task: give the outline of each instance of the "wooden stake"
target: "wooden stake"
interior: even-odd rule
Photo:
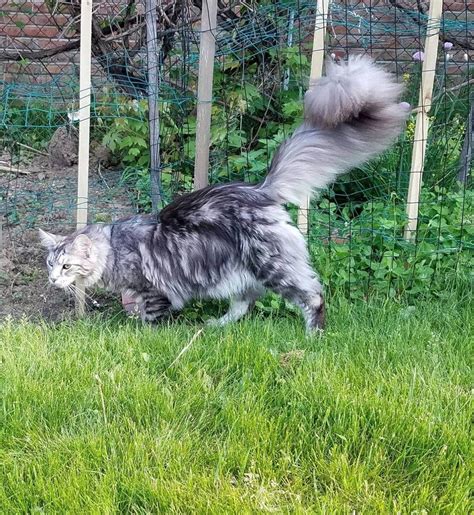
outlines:
[[[148,95],[149,119],[150,172],[152,212],[157,213],[161,204],[160,171],[160,128],[159,117],[158,96],[160,76],[159,52],[157,36],[156,18],[157,16],[157,0],[145,0],[146,16],[147,42]]]
[[[293,46],[293,33],[294,25],[295,11],[292,7],[289,14],[288,28],[287,47],[290,48]],[[288,90],[290,79],[290,68],[287,68],[284,73],[283,88],[284,92]]]
[[[322,76],[322,72],[324,60],[325,48],[325,40],[330,0],[317,0],[315,24],[310,75],[310,84]],[[298,227],[303,234],[307,235],[309,226],[308,221],[308,217],[310,205],[310,197],[308,196],[303,204],[299,207],[297,223]]]
[[[466,126],[466,131],[463,146],[461,153],[459,168],[458,179],[462,184],[467,184],[472,161],[472,149],[474,145],[474,103],[471,103],[471,107]]]
[[[429,9],[425,42],[424,57],[422,68],[418,110],[416,120],[412,158],[406,211],[408,219],[404,234],[405,240],[413,240],[416,235],[421,187],[429,125],[428,115],[431,108],[433,88],[438,50],[440,23],[443,5],[443,0],[431,0]]]
[[[200,50],[199,63],[198,86],[197,118],[196,125],[196,150],[194,176],[194,189],[198,190],[208,185],[211,109],[214,61],[215,53],[215,34],[217,23],[217,0],[202,0],[201,27]]]
[[[81,0],[81,13],[80,70],[79,115],[79,137],[78,170],[77,213],[76,217],[77,223],[77,229],[81,229],[87,225],[88,203],[89,148],[90,140],[90,109],[91,87],[91,35],[92,13],[92,0]],[[78,316],[83,316],[85,309],[85,289],[82,281],[77,281],[78,293],[76,303],[76,312]]]

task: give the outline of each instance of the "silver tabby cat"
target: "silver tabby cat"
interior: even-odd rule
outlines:
[[[398,102],[402,88],[391,75],[364,57],[353,57],[345,64],[328,63],[327,76],[312,83],[304,99],[305,118],[303,123],[288,140],[281,145],[274,157],[268,175],[262,183],[253,185],[240,183],[212,186],[180,197],[156,215],[137,216],[108,225],[91,225],[68,236],[59,236],[40,231],[42,242],[49,251],[47,261],[50,283],[67,290],[77,278],[82,278],[86,286],[101,285],[111,291],[136,297],[142,321],[155,322],[180,309],[192,298],[231,298],[229,312],[216,322],[222,324],[241,318],[266,289],[279,293],[302,309],[308,330],[322,329],[324,322],[324,307],[321,283],[311,267],[304,237],[292,223],[284,207],[285,203],[301,204],[311,193],[328,185],[341,173],[362,163],[386,149],[398,135],[409,112],[408,104]]]

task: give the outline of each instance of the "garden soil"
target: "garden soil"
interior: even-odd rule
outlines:
[[[38,227],[59,234],[67,234],[75,229],[75,202],[77,187],[77,164],[74,158],[69,166],[60,159],[57,150],[51,160],[51,155],[38,155],[27,164],[23,162],[18,165],[22,173],[9,173],[3,165],[0,177],[0,321],[9,316],[16,318],[43,319],[50,322],[58,322],[74,315],[74,299],[65,292],[49,285],[45,260],[46,252],[39,242]],[[97,152],[92,154],[89,187],[89,218],[91,222],[109,222],[134,213],[133,203],[129,194],[120,182],[121,171],[104,168],[104,154],[101,148]],[[89,302],[89,309],[101,308],[119,300],[104,294],[93,293],[96,304]],[[3,155],[0,160],[4,163],[9,161],[9,156]],[[59,146],[63,143],[58,137]]]

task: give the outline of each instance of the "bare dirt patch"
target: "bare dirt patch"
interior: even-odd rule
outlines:
[[[60,166],[47,156],[37,156],[28,165],[20,164],[21,173],[0,172],[0,319],[9,316],[57,321],[70,317],[73,312],[74,300],[64,292],[49,286],[45,262],[45,250],[40,246],[37,231],[39,227],[55,233],[66,234],[74,230],[77,180],[77,165]],[[121,174],[119,170],[101,169],[101,159],[92,155],[93,166],[90,174],[89,189],[89,222],[109,222],[135,212],[130,196],[120,181]],[[95,295],[100,304],[109,303],[111,297]]]

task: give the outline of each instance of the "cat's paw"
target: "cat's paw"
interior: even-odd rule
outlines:
[[[221,327],[225,325],[226,325],[227,321],[225,319],[221,318],[211,318],[205,321],[205,326],[212,327]]]
[[[324,328],[320,327],[315,327],[306,330],[306,335],[308,338],[317,337],[322,337],[324,334]]]

